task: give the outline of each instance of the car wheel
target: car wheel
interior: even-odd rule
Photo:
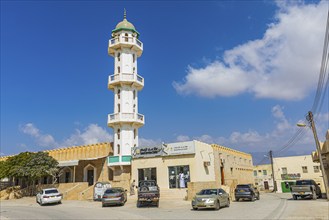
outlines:
[[[62,204],[61,200],[60,202],[59,200],[58,204]]]
[[[258,193],[257,200],[260,200],[260,195]]]
[[[316,200],[317,198],[316,192],[313,192],[312,197],[313,200]]]
[[[255,201],[255,196],[253,194],[250,201]]]
[[[105,207],[106,206],[103,202],[102,205],[102,207]]]
[[[240,198],[235,198],[235,201],[238,202],[239,202]]]
[[[198,210],[198,208],[197,207],[193,207],[192,206],[193,210]]]
[[[138,209],[139,208],[141,207],[141,202],[139,201],[138,200],[136,205]]]
[[[41,206],[43,206],[44,205],[41,199],[39,202],[40,207]]]
[[[297,200],[297,196],[295,195],[293,195],[293,199],[296,200]]]
[[[229,207],[230,205],[230,198],[229,200],[228,198],[226,207]]]
[[[219,210],[220,208],[220,204],[218,200],[215,205],[215,210]]]

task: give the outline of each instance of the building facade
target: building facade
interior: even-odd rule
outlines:
[[[272,191],[274,190],[274,186],[272,173],[272,169],[271,164],[262,164],[264,165],[260,165],[254,166],[254,168],[253,172],[255,184],[259,190],[264,191]]]
[[[230,190],[230,194],[234,194],[234,190],[237,184],[254,184],[253,173],[253,166],[252,155],[244,152],[239,151],[226,147],[215,144],[212,144],[213,150],[214,150],[215,166],[216,181],[220,183],[220,185],[228,186]]]
[[[210,145],[197,141],[190,141],[186,142],[163,144],[157,147],[138,147],[134,149],[132,164],[132,179],[136,180],[137,182],[141,180],[156,180],[161,190],[161,193],[175,194],[180,196],[183,198],[187,196],[187,190],[189,182],[215,182],[214,167],[214,162],[213,151]]]
[[[326,174],[327,179],[327,183],[329,183],[329,130],[327,130],[325,138],[327,139],[322,143],[320,143],[321,154],[323,163],[323,170]],[[318,163],[320,163],[319,155],[317,151],[313,151],[315,152],[312,152],[312,158],[313,162]],[[329,190],[329,186],[327,186],[327,190]],[[324,190],[323,192],[325,192]]]
[[[290,192],[290,187],[286,187],[295,184],[296,180],[303,179],[312,179],[316,182],[320,184],[321,191],[324,192],[324,185],[320,168],[320,164],[313,161],[311,155],[304,155],[302,156],[281,157],[273,158],[274,175],[277,187],[277,192],[281,193],[282,192]]]

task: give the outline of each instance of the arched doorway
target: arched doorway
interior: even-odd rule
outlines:
[[[86,167],[85,165],[84,172],[84,182],[88,182],[89,187],[90,186],[93,185],[96,181],[96,175],[97,171],[96,167],[90,164],[89,163]]]

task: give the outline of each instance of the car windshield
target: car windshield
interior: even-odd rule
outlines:
[[[140,186],[149,186],[147,187],[152,186],[156,186],[156,185],[155,181],[144,181],[146,182],[142,182],[141,181]]]
[[[197,194],[200,195],[216,195],[217,193],[217,189],[204,189],[206,190],[202,190]]]
[[[107,194],[120,193],[122,192],[122,190],[117,188],[111,188],[113,189],[109,189],[104,192]]]
[[[237,188],[251,188],[251,186],[247,184],[242,184],[244,185],[237,185]]]
[[[312,185],[310,180],[298,180],[300,181],[296,181],[296,185]]]
[[[49,194],[58,193],[58,190],[57,189],[53,189],[51,190],[45,190],[45,194]]]

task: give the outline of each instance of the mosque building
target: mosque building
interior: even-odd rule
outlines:
[[[252,155],[215,144],[211,145],[196,140],[176,143],[163,143],[158,146],[139,146],[138,135],[138,129],[145,124],[145,117],[138,110],[138,93],[144,88],[144,78],[138,74],[137,60],[143,53],[143,44],[139,39],[140,35],[133,24],[128,21],[125,13],[122,21],[118,23],[112,33],[112,37],[109,41],[108,54],[114,58],[114,73],[108,77],[108,89],[114,92],[114,112],[108,115],[107,125],[113,129],[113,142],[54,149],[47,152],[58,161],[61,174],[58,178],[58,185],[54,185],[63,193],[65,199],[90,199],[93,195],[93,188],[97,182],[109,182],[112,186],[118,186],[128,189],[132,180],[138,181],[147,179],[156,180],[161,189],[161,197],[175,197],[189,199],[198,191],[204,188],[222,187],[232,194],[236,185],[242,183],[253,183],[253,170]],[[52,184],[52,180],[48,176],[39,180],[43,185]],[[15,180],[13,184],[22,185],[22,180]],[[5,160],[10,156],[0,157],[0,161]]]

